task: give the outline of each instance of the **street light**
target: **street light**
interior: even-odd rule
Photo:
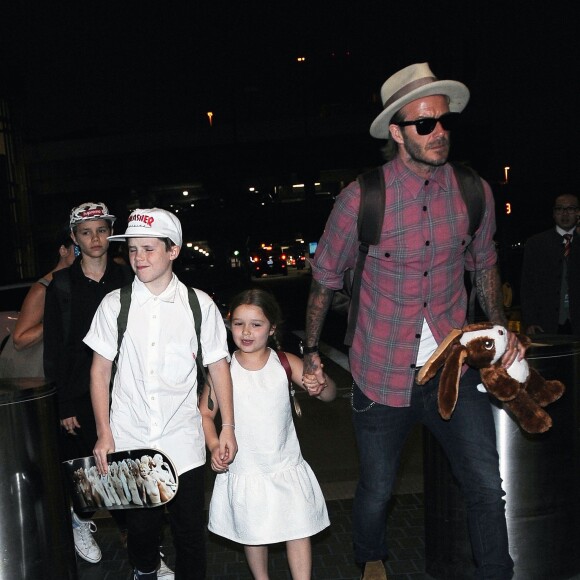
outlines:
[[[504,169],[504,183],[507,184],[508,182],[508,176],[510,168],[510,166],[505,166]]]

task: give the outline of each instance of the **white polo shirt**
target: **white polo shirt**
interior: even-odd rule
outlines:
[[[179,474],[205,463],[205,444],[197,402],[197,375],[195,357],[198,347],[192,312],[189,304],[187,288],[174,274],[170,284],[161,295],[155,296],[136,277],[133,282],[131,304],[128,316],[127,327],[121,347],[111,398],[110,423],[117,450],[152,448],[162,450],[172,459]],[[120,290],[116,290],[105,296],[96,313],[84,342],[97,353],[112,361],[117,353],[117,319],[120,309]],[[223,358],[230,360],[227,344],[227,334],[220,312],[211,298],[205,293],[196,289],[202,312],[201,340],[203,359],[206,366]]]

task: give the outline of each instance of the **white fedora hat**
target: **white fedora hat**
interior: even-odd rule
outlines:
[[[389,125],[394,114],[410,102],[426,96],[437,95],[446,95],[449,99],[449,112],[461,112],[468,103],[470,94],[468,88],[460,82],[451,80],[438,80],[430,69],[428,63],[417,63],[409,66],[392,75],[381,87],[381,97],[383,104],[383,110],[371,124],[370,131],[371,136],[381,139],[386,139],[390,138]]]

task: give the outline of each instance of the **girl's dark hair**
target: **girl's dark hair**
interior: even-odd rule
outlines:
[[[238,306],[245,305],[251,305],[260,308],[271,325],[276,327],[274,333],[270,336],[269,341],[273,347],[279,350],[280,346],[279,336],[280,326],[283,323],[282,312],[278,303],[273,295],[266,291],[258,288],[254,288],[243,291],[234,297],[230,305],[229,314],[230,320],[233,313]]]

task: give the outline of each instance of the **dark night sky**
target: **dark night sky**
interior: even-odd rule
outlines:
[[[24,106],[28,134],[41,137],[70,135],[89,130],[104,134],[194,124],[207,111],[230,107],[244,88],[256,83],[269,86],[274,100],[289,89],[288,69],[297,53],[318,60],[331,51],[350,51],[357,63],[356,75],[346,69],[338,72],[332,86],[333,90],[377,90],[389,74],[409,63],[428,60],[438,76],[461,80],[470,87],[473,97],[464,115],[473,123],[484,125],[490,132],[495,155],[511,166],[513,179],[524,173],[545,182],[570,182],[578,160],[578,122],[575,89],[579,55],[576,19],[572,17],[574,2],[476,2],[451,0],[410,2],[322,0],[287,3],[259,1],[168,2],[98,1],[53,2],[24,0],[1,9],[5,16],[0,19],[0,70],[5,92]]]

